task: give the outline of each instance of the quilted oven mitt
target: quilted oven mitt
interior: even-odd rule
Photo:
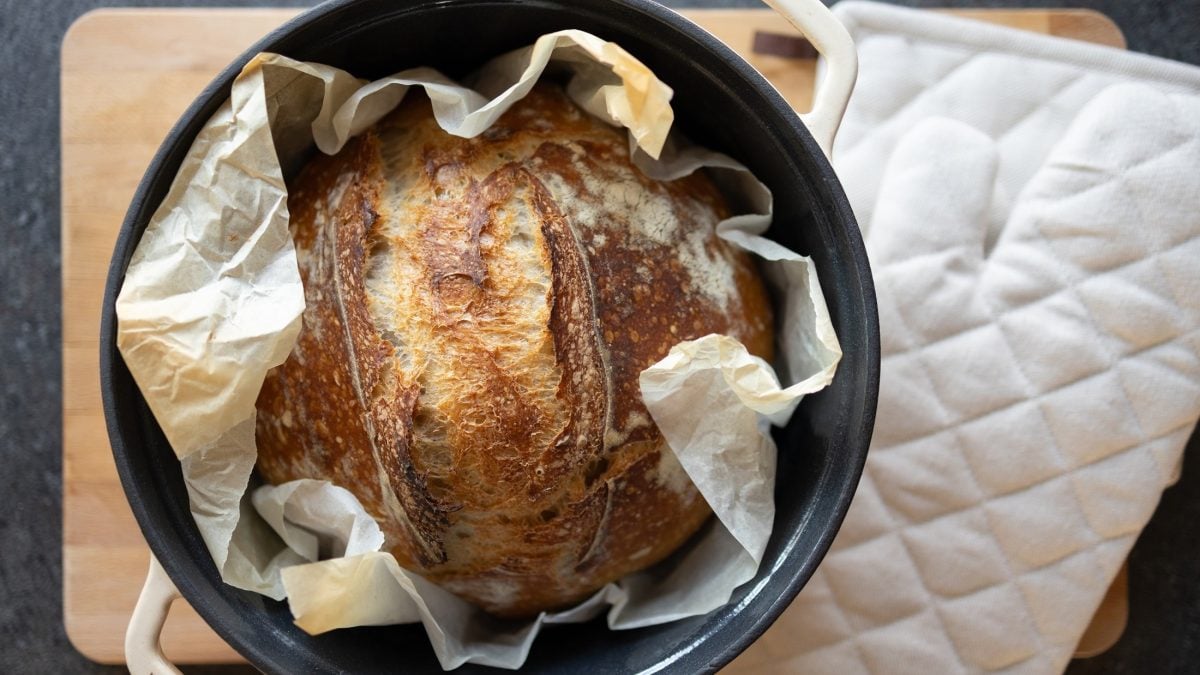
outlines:
[[[862,482],[847,519],[827,558],[782,621],[795,647],[787,671],[811,673],[947,673],[992,670],[1047,673],[1063,670],[1104,593],[1179,467],[1183,447],[1200,414],[1200,99],[1135,84],[1107,88],[1085,107],[1011,206],[1000,234],[987,234],[999,157],[992,139],[962,122],[930,117],[902,137],[887,166],[867,234],[878,294],[883,354],[878,422]]]

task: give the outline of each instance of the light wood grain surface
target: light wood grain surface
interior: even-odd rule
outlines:
[[[62,46],[62,97],[63,451],[63,543],[64,615],[69,639],[85,656],[104,663],[123,663],[123,633],[147,570],[149,555],[118,480],[107,439],[100,400],[98,374],[98,331],[105,276],[117,232],[139,178],[170,127],[205,85],[239,53],[271,29],[295,15],[296,10],[105,9],[82,16],[67,33]],[[813,62],[750,54],[754,31],[794,34],[794,30],[770,10],[698,10],[684,13],[745,56],[802,112],[809,106],[813,76]],[[1090,11],[984,10],[963,13],[995,23],[1122,47],[1123,35],[1107,18]],[[223,663],[240,661],[240,657],[214,634],[184,601],[174,605],[162,639],[166,655],[176,663]],[[726,673],[753,673],[787,664],[789,621],[786,616],[727,669]]]

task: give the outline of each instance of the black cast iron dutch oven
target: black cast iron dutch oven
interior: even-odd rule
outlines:
[[[775,194],[775,218],[768,236],[813,258],[845,356],[829,389],[806,397],[786,428],[775,430],[779,449],[775,528],[757,577],[737,590],[728,605],[703,616],[636,630],[609,631],[601,619],[584,624],[546,627],[532,649],[524,669],[537,672],[712,672],[729,662],[768,628],[808,580],[828,548],[850,504],[864,464],[874,419],[879,368],[878,324],[871,276],[859,231],[839,182],[825,156],[854,78],[853,45],[818,0],[775,0],[771,3],[799,24],[830,60],[834,92],[821,90],[808,127],[762,76],[718,40],[671,11],[646,0],[335,0],[302,14],[251,47],[206,88],[164,140],[140,184],[121,230],[108,276],[101,332],[102,393],[111,443],[124,489],[150,548],[179,591],[216,632],[259,669],[270,673],[440,671],[421,625],[350,629],[311,637],[293,625],[287,605],[223,584],[192,520],[178,462],[140,394],[117,349],[114,303],[134,248],[199,129],[228,96],[232,81],[252,55],[263,50],[336,66],[369,79],[418,65],[433,65],[454,78],[496,55],[531,43],[538,35],[565,28],[581,29],[616,42],[640,59],[674,90],[677,122],[691,139],[743,161]],[[468,665],[458,672],[481,672],[490,669]],[[832,63],[838,50],[851,64]]]

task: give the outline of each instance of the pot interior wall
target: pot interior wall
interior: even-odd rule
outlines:
[[[459,77],[488,58],[531,42],[538,34],[575,27],[617,42],[647,64],[675,90],[676,119],[687,135],[748,165],[775,195],[776,218],[769,236],[815,259],[845,356],[832,387],[805,400],[787,428],[776,433],[780,448],[776,530],[757,579],[738,590],[729,605],[706,616],[634,631],[607,631],[600,620],[585,625],[548,627],[534,645],[526,668],[532,671],[616,673],[663,666],[683,673],[712,670],[731,659],[765,629],[812,573],[840,524],[861,472],[873,420],[878,363],[877,323],[869,273],[856,227],[839,185],[813,142],[779,96],[729,50],[667,10],[636,1],[588,0],[470,0],[456,3],[373,0],[325,5],[266,38],[255,48],[337,66],[369,79],[417,65],[431,65]],[[229,84],[249,53],[207,89],[168,138],[139,189],[118,243],[107,293],[102,339],[102,383],[114,450],[125,488],[149,543],[183,594],[225,638],[267,672],[439,670],[421,626],[364,628],[311,637],[294,627],[286,605],[223,585],[192,522],[178,465],[114,347],[113,301],[136,240],[166,190],[194,134],[227,95]]]

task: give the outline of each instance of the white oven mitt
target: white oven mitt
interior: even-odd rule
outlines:
[[[887,168],[869,238],[879,298],[883,349],[879,419],[862,486],[833,550],[792,611],[803,619],[801,672],[959,672],[1017,667],[1023,672],[1058,672],[1064,667],[1112,579],[1176,470],[1180,454],[1200,412],[1200,211],[1200,179],[1190,167],[1200,166],[1200,97],[1167,96],[1136,85],[1107,90],[1087,108],[1020,196],[994,248],[985,257],[984,234],[998,159],[991,138],[960,122],[934,118],[922,122],[900,141]],[[1134,133],[1140,143],[1115,142],[1129,131],[1167,126],[1179,135]]]
[[[935,17],[945,35],[989,37],[985,66],[969,78],[947,85],[948,62],[969,74],[972,47],[927,43],[906,34],[883,46],[860,41],[864,71],[837,166],[866,234],[878,295],[882,344],[881,390],[874,439],[860,488],[842,530],[821,567],[772,632],[786,634],[789,654],[769,655],[777,671],[803,673],[951,673],[988,671],[1060,673],[1165,487],[1173,480],[1200,407],[1200,98],[1176,84],[1117,84],[1124,76],[1093,80],[1096,90],[1059,97],[1059,88],[1086,79],[1086,67],[997,54],[998,44],[1022,50],[1021,34],[1005,29],[959,30],[964,21]],[[904,61],[902,55],[924,49],[929,58]],[[875,9],[855,2],[852,20]],[[916,12],[886,8],[888,15]]]

